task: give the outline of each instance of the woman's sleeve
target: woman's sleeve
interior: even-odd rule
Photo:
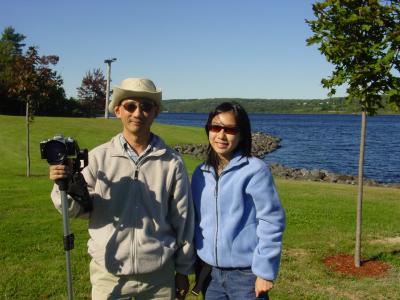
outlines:
[[[285,214],[278,195],[273,178],[268,166],[264,165],[259,171],[254,174],[249,183],[247,192],[252,196],[256,210],[256,217],[258,221],[257,230],[258,244],[253,254],[252,269],[254,274],[264,279],[271,280],[275,280],[278,274],[282,249],[282,239],[285,226]]]

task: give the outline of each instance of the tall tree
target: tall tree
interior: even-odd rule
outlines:
[[[94,116],[104,110],[106,95],[106,80],[104,74],[99,68],[92,71],[88,71],[82,80],[81,87],[77,88],[78,96],[88,115],[89,116]]]
[[[30,176],[30,138],[29,126],[33,119],[35,111],[42,101],[49,97],[49,91],[56,89],[62,89],[62,78],[48,66],[57,64],[59,57],[52,55],[39,57],[37,47],[31,46],[27,50],[25,55],[16,55],[13,66],[13,77],[8,89],[8,93],[19,100],[25,103],[26,129],[26,153],[27,171],[26,176]]]
[[[26,44],[22,43],[21,42],[25,40],[26,36],[23,35],[19,33],[16,33],[14,28],[9,26],[5,28],[2,34],[0,41],[4,43],[8,43],[11,47],[11,50],[12,54],[17,55],[21,55]]]
[[[7,113],[18,109],[19,103],[14,99],[10,99],[8,92],[8,87],[13,77],[13,67],[16,57],[22,55],[23,47],[26,45],[21,42],[25,39],[25,36],[21,34],[15,32],[14,28],[10,27],[6,27],[2,33],[0,40],[0,112]]]
[[[3,32],[0,39],[0,113],[7,114],[25,114],[25,100],[18,98],[16,93],[10,93],[10,89],[16,86],[16,80],[20,77],[22,69],[26,70],[26,66],[22,68],[24,64],[33,63],[27,58],[28,52],[24,53],[25,42],[23,43],[25,36],[17,32],[11,27],[6,27]],[[45,85],[47,97],[43,97],[37,98],[35,102],[35,114],[45,115],[68,114],[68,110],[70,102],[65,97],[65,92],[61,84]],[[43,78],[47,76],[49,78],[57,81],[61,80],[55,72],[48,67],[52,64],[56,64],[59,58],[53,55],[39,57],[37,53],[37,63],[34,67],[35,71]]]
[[[400,14],[399,0],[323,0],[312,5],[315,20],[306,20],[313,32],[312,36],[306,40],[309,45],[318,44],[320,52],[326,57],[327,61],[334,65],[334,70],[329,78],[322,79],[322,86],[330,90],[328,96],[335,95],[336,87],[345,84],[348,99],[355,99],[361,103],[361,134],[359,163],[356,230],[355,266],[359,267],[361,263],[361,240],[364,150],[366,126],[366,115],[375,115],[379,109],[388,104],[400,108],[400,80],[399,76],[400,66],[399,56],[400,34],[399,18]]]

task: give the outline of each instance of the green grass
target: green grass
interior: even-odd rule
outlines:
[[[399,299],[400,261],[400,243],[373,243],[377,240],[400,236],[400,189],[376,187],[365,187],[363,218],[362,256],[363,260],[378,258],[391,264],[391,270],[385,278],[356,278],[332,273],[324,267],[322,261],[326,256],[342,253],[353,255],[354,247],[356,199],[356,186],[307,182],[275,179],[287,216],[287,227],[284,237],[284,249],[280,275],[271,294],[271,299]],[[47,164],[39,158],[39,142],[58,133],[74,137],[82,148],[91,148],[107,140],[121,130],[119,120],[56,118],[37,117],[31,127],[31,178],[26,177],[24,117],[0,116],[0,246],[0,299],[66,299],[65,256],[62,244],[62,219],[52,205],[49,195],[52,184],[47,177]],[[71,229],[75,236],[75,249],[71,252],[74,292],[75,299],[90,299],[90,286],[88,270],[89,258],[86,252],[87,232],[87,222],[79,219],[71,221]],[[202,129],[154,124],[154,132],[161,135],[169,145],[181,143],[204,143],[206,138]],[[200,161],[185,155],[185,162],[190,174]]]

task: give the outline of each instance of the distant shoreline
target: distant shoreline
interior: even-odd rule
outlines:
[[[291,114],[360,114],[361,107],[358,101],[351,101],[342,97],[321,99],[255,99],[233,98],[218,98],[196,99],[176,99],[164,100],[162,103],[164,113],[208,113],[210,109],[223,102],[235,102],[240,104],[245,108],[248,113]],[[378,110],[378,115],[382,114],[399,115],[400,111],[394,111],[388,108]]]
[[[249,112],[249,114],[264,115],[360,115],[361,117],[361,112],[353,112],[351,113],[341,112],[337,111],[339,112],[322,112],[316,113],[308,112],[310,113],[304,112],[278,112],[280,113],[274,112]],[[168,111],[163,111],[160,113],[171,114],[207,114],[210,112],[194,112],[186,111],[188,112]],[[380,113],[376,115],[372,116],[366,116],[369,117],[390,116],[400,116],[400,112],[398,113]]]

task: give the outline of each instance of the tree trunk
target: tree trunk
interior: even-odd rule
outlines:
[[[358,173],[358,189],[357,206],[356,229],[356,241],[355,254],[355,258],[354,262],[356,267],[360,267],[361,263],[361,243],[362,221],[362,210],[363,188],[363,177],[364,155],[365,146],[366,124],[366,112],[362,111],[361,129],[360,150],[359,156]]]
[[[30,134],[29,129],[29,103],[27,100],[26,105],[26,162],[27,166],[26,175],[28,177],[30,177],[30,142],[29,138]]]

